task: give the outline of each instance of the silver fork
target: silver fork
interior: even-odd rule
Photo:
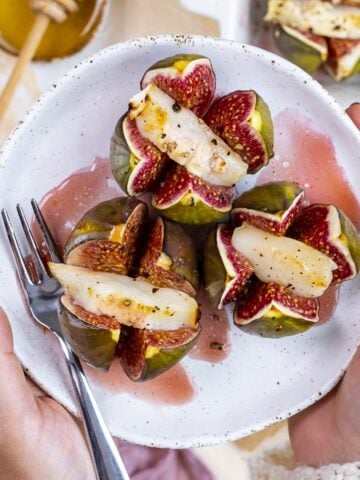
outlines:
[[[58,317],[58,305],[62,289],[60,285],[54,278],[50,277],[44,264],[38,248],[21,206],[17,204],[17,210],[25,237],[31,252],[31,257],[36,269],[37,280],[34,279],[29,270],[24,256],[21,250],[7,211],[3,209],[1,213],[21,283],[33,317],[36,321],[53,332],[58,339],[64,354],[72,382],[82,414],[95,469],[99,480],[130,480],[113,440],[107,428],[93,396],[79,360],[63,336]],[[53,262],[61,262],[61,257],[47,225],[36,201],[32,200],[31,205],[40,228],[46,245]]]

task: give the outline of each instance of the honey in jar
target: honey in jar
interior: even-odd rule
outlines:
[[[57,24],[52,22],[49,26],[42,40],[34,57],[35,60],[50,60],[54,58],[60,58],[71,54],[83,48],[92,38],[103,17],[106,0],[79,0],[79,8],[77,12],[69,14],[67,19],[63,23]],[[11,53],[17,54],[20,50],[35,20],[35,15],[31,10],[29,0],[0,0],[0,47]]]

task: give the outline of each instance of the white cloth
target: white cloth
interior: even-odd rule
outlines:
[[[291,450],[289,444],[281,449],[265,451],[251,458],[250,462],[251,480],[360,480],[360,462],[349,463],[340,465],[336,464],[325,465],[319,468],[315,468],[307,466],[295,466]]]

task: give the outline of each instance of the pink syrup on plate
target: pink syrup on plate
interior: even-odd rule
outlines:
[[[112,391],[115,393],[127,393],[139,399],[145,400],[148,402],[160,405],[178,405],[188,403],[195,397],[196,393],[195,389],[183,365],[178,364],[166,372],[155,378],[142,383],[137,383],[132,381],[128,378],[123,370],[119,360],[115,359],[107,373],[102,372],[86,366],[87,371],[98,386],[102,386],[107,392]]]
[[[40,203],[41,210],[59,247],[63,248],[70,233],[83,214],[98,203],[119,196],[123,196],[123,194],[113,178],[108,159],[96,158],[94,162],[89,166],[77,171],[67,178],[59,185],[47,193]]]
[[[229,320],[225,310],[218,310],[213,307],[203,291],[199,292],[197,299],[201,312],[201,321],[202,331],[199,339],[197,343],[190,353],[189,356],[194,359],[207,361],[213,363],[217,363],[225,359],[229,354],[231,350],[231,346],[229,324]]]

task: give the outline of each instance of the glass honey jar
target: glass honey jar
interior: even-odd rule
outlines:
[[[50,60],[54,58],[60,58],[72,54],[84,47],[92,38],[103,18],[106,0],[79,0],[79,8],[77,12],[70,14],[66,20],[62,24],[51,23],[46,32],[40,44],[34,57],[35,60]],[[0,0],[0,47],[4,49],[10,53],[17,54],[20,50],[35,20],[35,15],[31,10],[29,0]]]

